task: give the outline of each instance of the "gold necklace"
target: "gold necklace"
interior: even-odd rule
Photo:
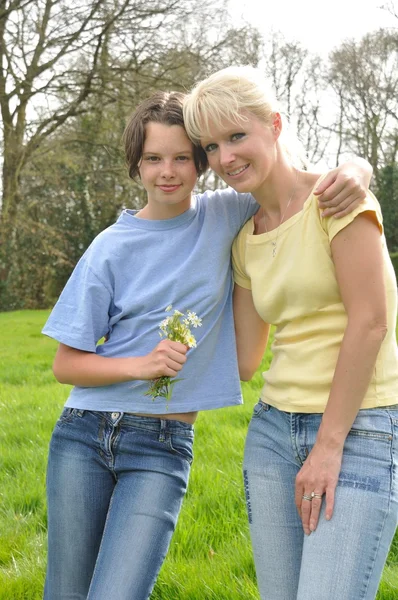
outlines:
[[[277,243],[279,234],[279,230],[288,209],[292,201],[297,187],[298,175],[299,171],[296,169],[296,175],[295,180],[291,194],[285,209],[281,217],[278,227],[277,227],[275,239],[271,241],[272,249],[272,257],[275,258],[277,249]],[[265,220],[265,214],[263,209],[263,221],[266,234],[269,233]]]

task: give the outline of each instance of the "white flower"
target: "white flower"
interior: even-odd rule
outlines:
[[[188,335],[186,338],[186,342],[189,347],[192,348],[197,346],[195,338],[191,335]]]
[[[202,324],[202,319],[197,316],[195,312],[188,311],[187,316],[188,314],[188,319],[189,323],[193,325],[194,328],[200,327]]]
[[[159,336],[173,341],[177,341],[186,344],[189,348],[193,348],[197,346],[196,340],[191,331],[191,327],[195,328],[202,325],[202,320],[192,311],[187,311],[187,315],[175,309],[173,315],[167,317],[160,322],[159,329]],[[158,397],[162,397],[166,399],[166,403],[170,402],[173,387],[179,379],[174,380],[168,376],[161,376],[151,381],[146,395],[151,396],[153,400]],[[172,309],[172,304],[165,309],[169,313]]]

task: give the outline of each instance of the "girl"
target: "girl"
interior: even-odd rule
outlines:
[[[398,356],[395,335],[397,308],[397,283],[384,238],[380,208],[372,193],[350,214],[339,220],[322,217],[314,191],[320,175],[296,168],[281,139],[282,121],[278,106],[258,71],[249,67],[224,69],[198,84],[184,102],[184,119],[188,135],[205,149],[211,168],[238,192],[250,192],[261,207],[254,217],[244,226],[233,247],[235,283],[234,308],[239,367],[242,379],[250,379],[260,363],[268,337],[269,323],[276,325],[272,359],[259,402],[255,408],[245,447],[244,480],[258,582],[263,600],[373,600],[397,523],[398,509]]]
[[[124,138],[130,177],[139,176],[148,196],[147,203],[141,211],[124,210],[117,222],[99,235],[80,260],[42,331],[60,342],[54,363],[54,374],[60,382],[74,385],[51,439],[47,475],[48,517],[48,564],[44,599],[49,600],[83,599],[92,600],[147,600],[166,554],[186,489],[192,460],[193,426],[198,411],[241,404],[232,311],[231,243],[244,223],[258,208],[250,194],[238,194],[232,189],[191,196],[197,177],[208,166],[204,150],[193,146],[185,132],[182,114],[182,94],[158,92],[139,106],[127,125]],[[168,340],[159,341],[159,328],[169,304],[176,309],[196,311],[204,325],[196,330],[197,347],[187,352],[186,345]],[[182,377],[175,385],[169,408],[163,398],[148,399],[149,381],[159,376]],[[349,184],[347,192],[338,197],[352,196]],[[105,336],[105,344],[97,344]]]

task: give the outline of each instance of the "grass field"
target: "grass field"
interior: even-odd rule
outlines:
[[[39,333],[48,313],[43,310],[0,314],[0,329],[2,333],[0,354],[0,600],[38,600],[42,598],[46,547],[45,469],[48,442],[55,422],[68,394],[68,387],[57,384],[50,369],[56,343]],[[195,458],[188,492],[168,557],[162,570],[151,600],[258,600],[243,497],[241,466],[245,433],[261,384],[261,378],[258,373],[253,381],[244,385],[245,406],[201,413],[196,425]],[[398,600],[398,537],[397,533],[384,573],[377,600]]]

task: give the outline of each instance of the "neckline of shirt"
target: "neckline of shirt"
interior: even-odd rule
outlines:
[[[276,229],[259,234],[254,234],[254,223],[253,218],[249,220],[250,226],[250,233],[247,233],[247,241],[251,243],[266,243],[274,240],[277,230],[279,235],[297,223],[308,209],[310,207],[314,197],[314,191],[324,176],[323,174],[318,180],[305,201],[300,211],[297,212],[284,222]]]
[[[174,229],[188,222],[193,219],[197,212],[197,203],[194,197],[190,208],[178,216],[168,219],[157,220],[147,219],[142,219],[135,216],[138,212],[138,210],[128,209],[124,209],[119,218],[119,221],[122,221],[130,226],[130,227],[147,230],[157,230],[157,231]]]

